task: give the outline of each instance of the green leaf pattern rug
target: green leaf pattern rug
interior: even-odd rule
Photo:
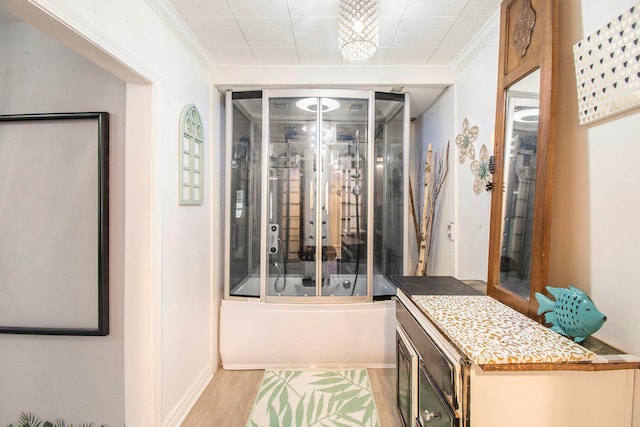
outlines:
[[[380,427],[373,397],[371,392],[369,379],[366,369],[355,369],[353,370],[321,371],[315,370],[266,370],[246,427],[364,427]]]

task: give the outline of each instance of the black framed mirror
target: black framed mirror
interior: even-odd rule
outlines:
[[[0,264],[0,333],[52,335],[109,335],[109,325],[109,114],[105,112],[0,115]]]
[[[504,0],[501,7],[501,28],[494,155],[495,159],[494,184],[492,196],[487,294],[538,321],[535,293],[542,292],[547,283],[550,233],[550,211],[555,125],[555,111],[557,39],[557,0]]]

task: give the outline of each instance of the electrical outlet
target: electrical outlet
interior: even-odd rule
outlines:
[[[450,240],[453,241],[455,240],[455,224],[451,222],[447,224],[447,234]]]

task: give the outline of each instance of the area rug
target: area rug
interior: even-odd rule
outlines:
[[[368,375],[366,368],[351,370],[266,370],[246,427],[321,427],[337,426],[342,427],[380,427]]]

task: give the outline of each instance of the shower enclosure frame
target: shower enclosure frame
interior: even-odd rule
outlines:
[[[266,89],[261,91],[262,113],[261,121],[262,129],[260,175],[260,210],[257,214],[260,219],[260,252],[259,297],[235,296],[230,294],[231,267],[230,242],[231,219],[229,212],[231,201],[231,166],[233,151],[233,121],[232,114],[226,114],[225,160],[225,246],[224,273],[225,281],[224,296],[225,300],[253,301],[290,304],[365,303],[373,301],[374,265],[373,259],[374,251],[374,183],[376,172],[376,146],[375,142],[376,122],[376,92],[368,90],[330,89]],[[315,296],[301,296],[269,295],[268,289],[269,273],[269,255],[266,249],[268,239],[269,209],[270,148],[271,140],[269,101],[275,98],[298,98],[313,97],[319,102],[323,98],[346,99],[361,99],[367,101],[366,144],[366,186],[368,194],[366,198],[366,251],[368,258],[366,264],[366,295],[352,296],[322,295],[322,284],[315,283]],[[409,270],[407,257],[408,251],[408,190],[409,144],[409,95],[405,95],[404,101],[402,146],[403,190],[403,227],[402,246],[403,258],[402,273],[407,275]],[[316,181],[322,177],[322,151],[323,108],[316,108],[315,128],[316,152],[315,161]],[[321,278],[323,273],[322,257],[317,256],[315,263],[315,277]],[[314,206],[322,206],[323,191],[314,191]],[[322,221],[315,220],[315,236],[322,236]],[[233,111],[233,105],[231,101],[232,92],[227,92],[227,107]],[[315,253],[319,254],[322,243],[320,239],[315,239]],[[319,209],[315,215],[320,216]],[[385,169],[385,174],[390,173]]]

